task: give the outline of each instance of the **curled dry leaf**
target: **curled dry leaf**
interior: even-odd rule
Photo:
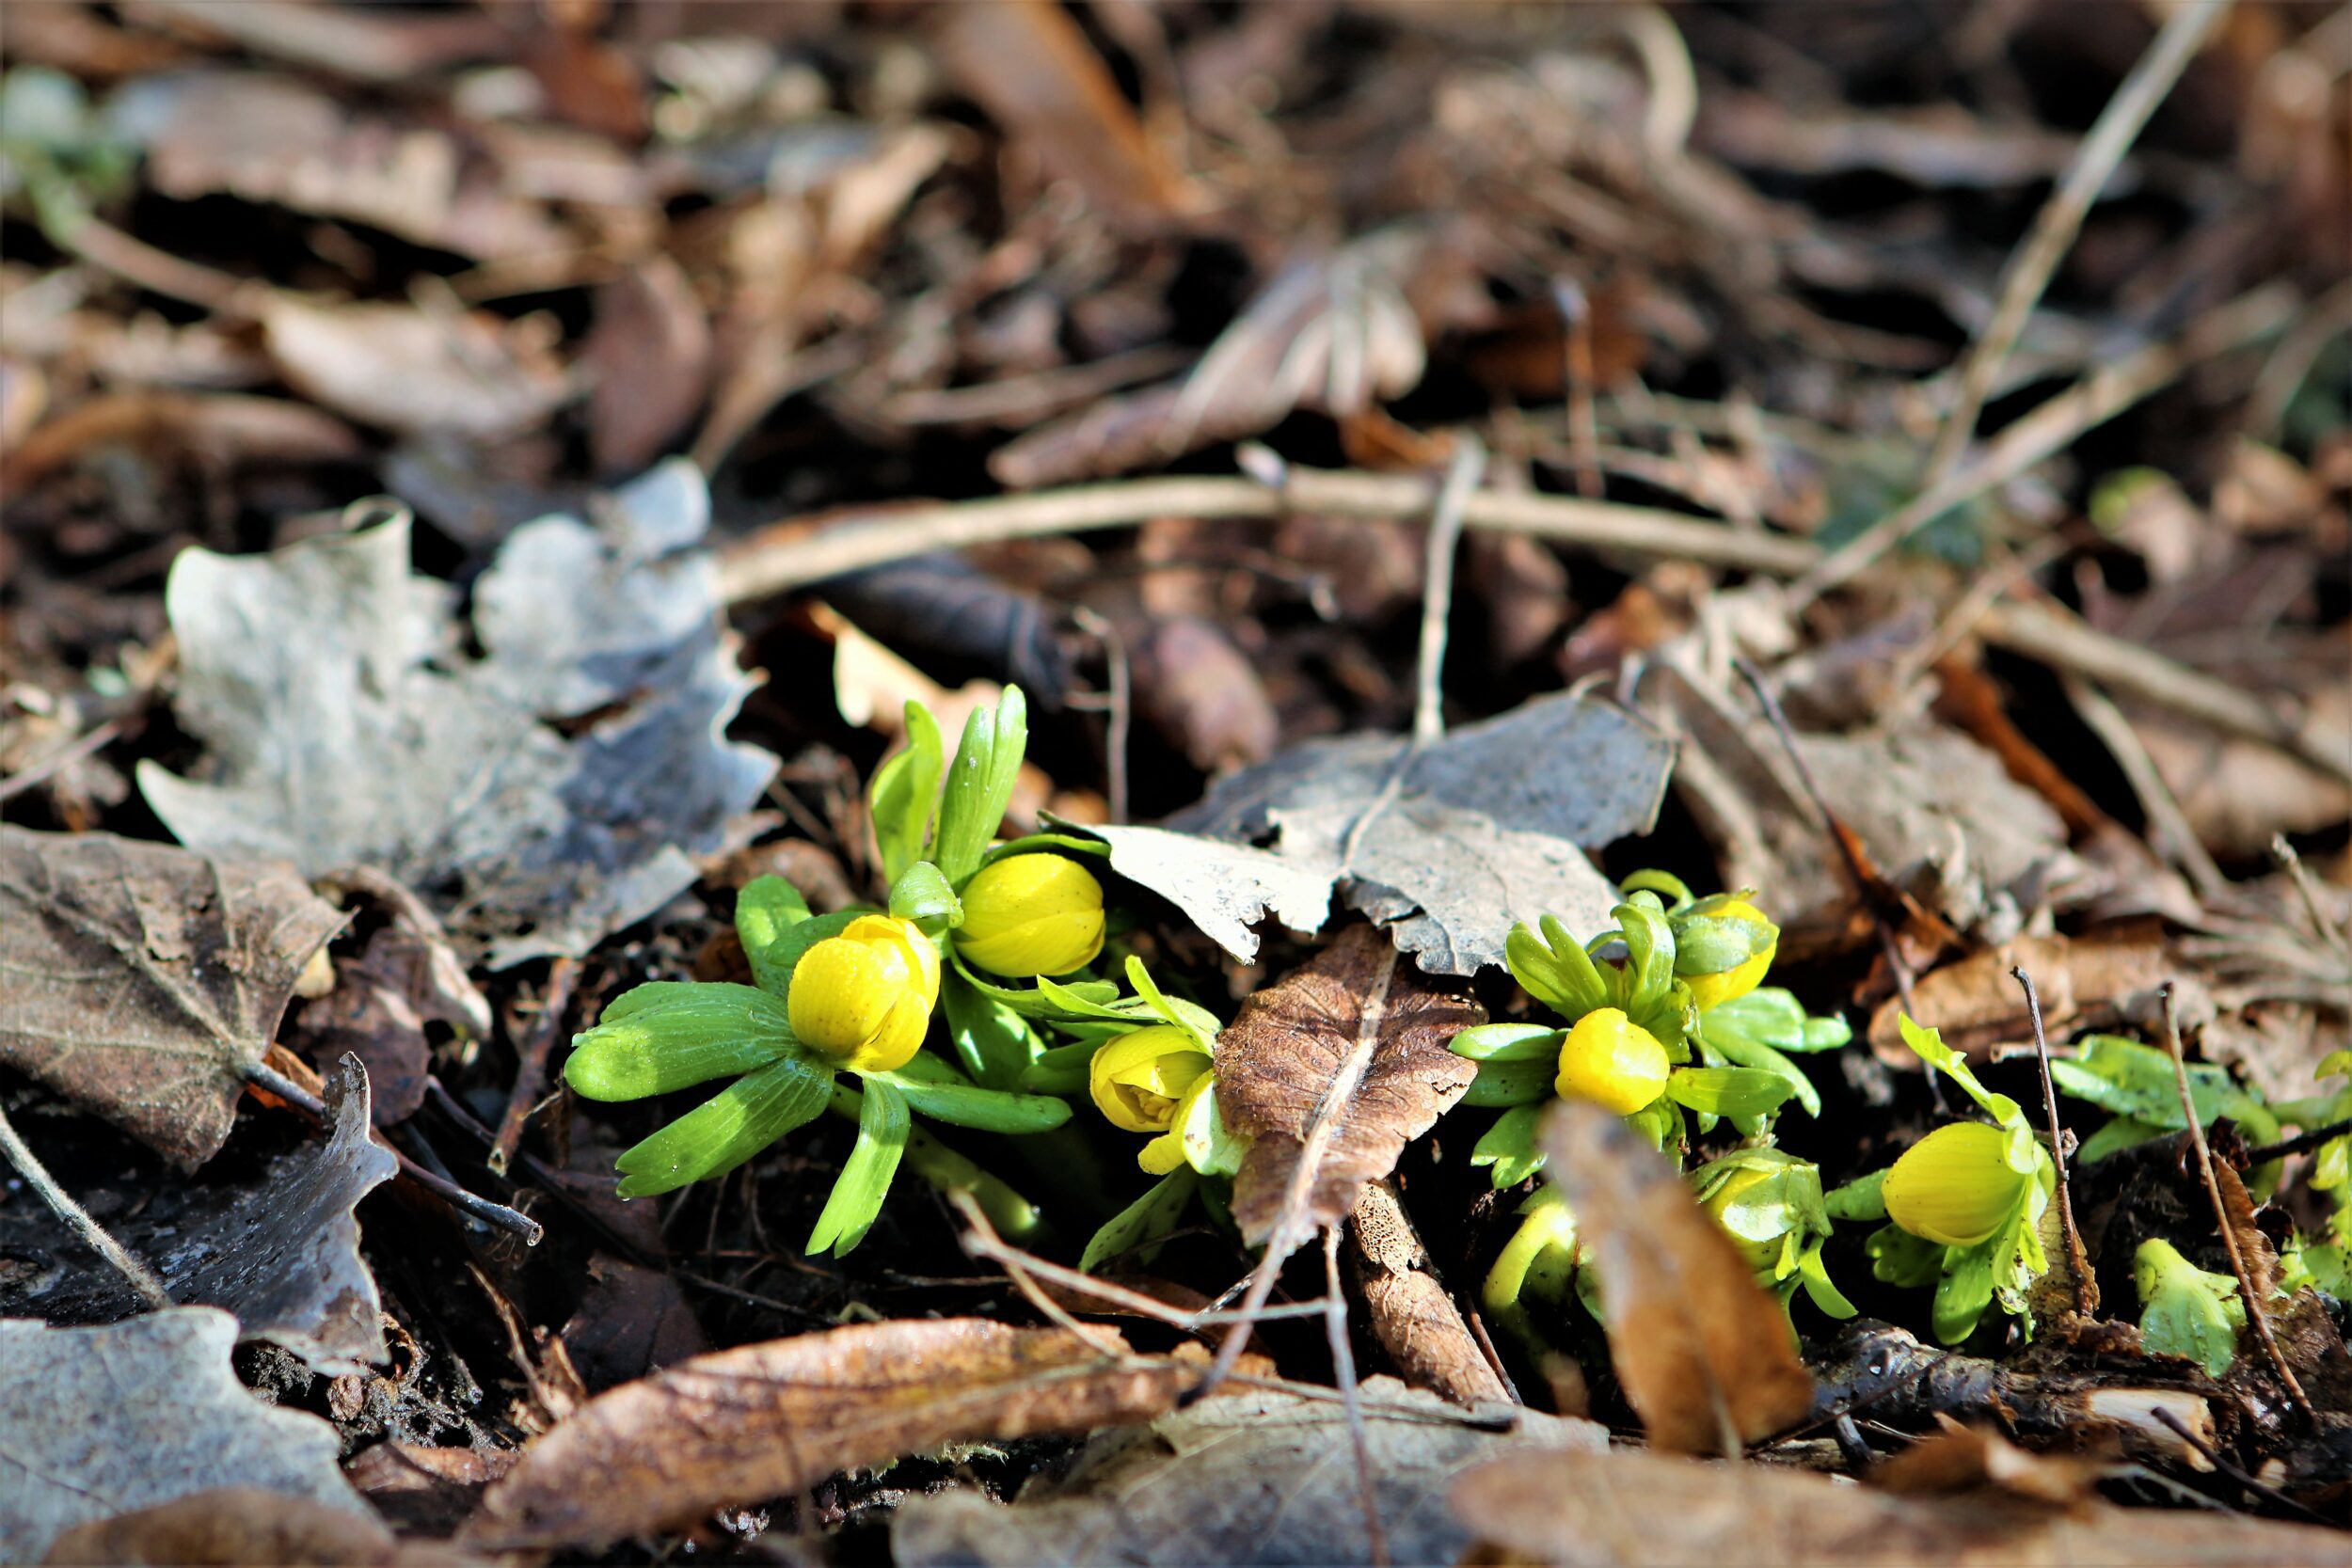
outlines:
[[[411,1568],[460,1560],[428,1546],[405,1551],[381,1521],[340,1508],[248,1487],[228,1487],[191,1495],[72,1528],[56,1537],[43,1561],[49,1565],[90,1565],[295,1563],[358,1568],[397,1564]]]
[[[29,1074],[149,1145],[183,1169],[195,1169],[216,1152],[228,1135],[246,1070],[264,1055],[299,973],[343,919],[280,862],[232,853],[215,858],[101,833],[63,835],[0,826],[0,1061]]]
[[[268,353],[287,382],[305,396],[354,420],[405,435],[445,430],[486,441],[533,428],[572,394],[569,380],[526,323],[507,323],[483,313],[374,303],[321,306],[280,294],[262,312]]]
[[[1501,963],[1509,928],[1551,913],[1586,937],[1608,927],[1617,893],[1577,847],[1603,845],[1654,826],[1675,746],[1645,720],[1597,698],[1563,697],[1538,701],[1417,748],[1403,736],[1366,735],[1307,741],[1219,784],[1202,801],[1169,819],[1168,829],[1086,828],[1111,845],[1113,870],[1168,897],[1236,958],[1253,958],[1257,944],[1245,929],[1269,909],[1293,930],[1318,927],[1335,885],[1357,910],[1393,927],[1394,940],[1432,974],[1466,974]]]
[[[1406,1144],[1426,1132],[1469,1088],[1476,1065],[1448,1049],[1453,1035],[1485,1019],[1479,1004],[1438,990],[1406,965],[1375,929],[1350,928],[1312,962],[1248,998],[1216,1045],[1216,1103],[1229,1128],[1252,1140],[1235,1181],[1232,1211],[1247,1240],[1284,1254],[1320,1227],[1349,1215],[1364,1183],[1390,1174]]]
[[[1599,1284],[1613,1364],[1655,1448],[1692,1453],[1724,1453],[1779,1431],[1807,1415],[1813,1403],[1813,1379],[1798,1358],[1783,1310],[1755,1282],[1753,1270],[1723,1230],[1700,1208],[1681,1175],[1623,1119],[1589,1103],[1564,1101],[1547,1118],[1544,1139],[1553,1173],[1574,1212],[1585,1257]]]
[[[205,1307],[165,1309],[108,1327],[56,1329],[36,1322],[0,1321],[0,1554],[7,1562],[39,1562],[60,1534],[75,1527],[218,1487],[257,1488],[373,1518],[336,1467],[338,1438],[332,1426],[312,1416],[262,1404],[238,1382],[230,1361],[237,1326],[230,1314]]]
[[[1435,1264],[1403,1208],[1393,1183],[1384,1180],[1364,1184],[1349,1220],[1356,1280],[1374,1336],[1408,1383],[1465,1406],[1510,1402],[1510,1393],[1473,1338],[1460,1310],[1436,1273]]]
[[[913,1500],[893,1520],[892,1552],[900,1568],[1007,1568],[1112,1562],[1143,1565],[1344,1563],[1373,1561],[1343,1405],[1280,1391],[1253,1389],[1228,1393],[1158,1418],[1148,1430],[1101,1435],[1082,1453],[1066,1481],[1033,1484],[1009,1508],[964,1489]],[[1477,1460],[1517,1449],[1605,1447],[1606,1432],[1595,1423],[1519,1409],[1508,1411],[1506,1430],[1472,1424],[1445,1401],[1377,1376],[1361,1386],[1374,1497],[1393,1562],[1439,1563],[1460,1561],[1475,1532],[1449,1515],[1445,1502],[1451,1481]]]
[[[599,1545],[716,1509],[792,1493],[832,1474],[958,1441],[999,1440],[1146,1419],[1168,1409],[1197,1370],[1180,1362],[1130,1355],[1116,1334],[1016,1328],[976,1318],[858,1325],[704,1355],[597,1398],[531,1448],[513,1471],[492,1488],[465,1539],[485,1549]]]
[[[138,778],[150,804],[185,844],[280,854],[316,876],[365,863],[419,891],[452,922],[452,935],[496,968],[549,954],[583,952],[607,933],[652,912],[695,879],[695,856],[732,848],[775,763],[764,751],[718,738],[750,686],[718,624],[714,566],[696,546],[709,518],[704,480],[688,464],[670,463],[591,509],[595,523],[555,515],[516,529],[475,587],[472,627],[485,657],[466,660],[448,649],[461,629],[443,615],[444,586],[411,574],[406,519],[238,560],[191,548],[175,562],[166,597],[183,658],[176,713],[215,752],[209,782],[191,782],[144,761]]]
[[[2179,974],[2178,966],[2153,927],[2135,927],[2085,937],[2026,937],[1988,948],[1918,978],[1912,990],[1917,1018],[1938,1026],[1946,1042],[1979,1063],[2010,1053],[2003,1047],[2031,1048],[2032,1031],[2022,990],[2010,971],[2020,966],[2033,978],[2041,997],[2046,1031],[2055,1045],[2076,1032],[2153,1020],[2154,989]],[[1897,1020],[1904,1005],[1898,997],[1880,1006],[1869,1025],[1870,1046],[1893,1065],[1916,1064],[1916,1056],[1901,1044]]]
[[[1775,1465],[1704,1465],[1659,1453],[1614,1449],[1605,1452],[1522,1452],[1490,1460],[1460,1478],[1452,1493],[1455,1515],[1510,1560],[1578,1568],[1664,1568],[1700,1562],[1735,1562],[1767,1568],[1856,1568],[1926,1563],[1982,1565],[2162,1564],[2174,1568],[2260,1562],[2274,1568],[2340,1568],[2352,1562],[2352,1541],[2336,1531],[2185,1511],[2129,1511],[2093,1502],[2070,1511],[1997,1493],[1930,1497],[1901,1497]]]
[[[488,1036],[491,1024],[488,1004],[453,955],[437,921],[418,902],[371,937],[359,957],[336,964],[334,989],[325,996],[307,1001],[290,1022],[287,1038],[316,1063],[334,1063],[348,1052],[367,1069],[375,1125],[396,1126],[422,1104],[430,1064],[427,1020],[442,1022],[478,1038]]]
[[[659,456],[702,404],[709,389],[714,349],[708,318],[684,270],[667,256],[657,255],[628,269],[596,292],[595,325],[582,350],[582,366],[595,381],[588,410],[591,449],[599,473],[615,477],[638,472]]]
[[[1883,1490],[1904,1495],[1934,1495],[1993,1491],[2065,1508],[2091,1497],[2102,1466],[2069,1455],[2037,1455],[2017,1447],[1990,1427],[1967,1426],[1939,1413],[1937,1433],[1893,1456],[1868,1473],[1869,1483]]]

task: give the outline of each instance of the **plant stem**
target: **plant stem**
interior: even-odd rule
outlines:
[[[1008,1183],[936,1140],[919,1127],[912,1131],[902,1158],[906,1166],[943,1193],[963,1191],[971,1194],[1000,1235],[1025,1241],[1042,1232],[1045,1224],[1039,1210]],[[836,1085],[828,1106],[833,1113],[855,1123],[861,1116],[864,1097],[855,1090]]]

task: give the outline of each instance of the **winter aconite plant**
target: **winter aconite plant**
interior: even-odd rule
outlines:
[[[1513,976],[1565,1024],[1494,1022],[1457,1034],[1452,1049],[1480,1064],[1465,1103],[1505,1108],[1471,1153],[1499,1189],[1519,1184],[1544,1166],[1536,1132],[1544,1108],[1554,1097],[1588,1100],[1626,1118],[1677,1159],[1688,1149],[1691,1116],[1702,1134],[1726,1120],[1750,1146],[1692,1174],[1701,1198],[1749,1254],[1762,1282],[1786,1303],[1801,1283],[1826,1312],[1852,1315],[1820,1266],[1820,1243],[1831,1232],[1816,1167],[1770,1148],[1769,1126],[1790,1099],[1816,1113],[1819,1095],[1788,1053],[1836,1049],[1851,1037],[1842,1020],[1809,1017],[1789,991],[1758,989],[1777,951],[1779,930],[1746,893],[1696,899],[1680,880],[1659,871],[1627,879],[1614,927],[1581,944],[1552,917],[1511,932],[1505,952]],[[1521,1223],[1485,1282],[1484,1305],[1505,1323],[1527,1333],[1526,1298],[1559,1302],[1572,1282],[1585,1294],[1573,1218],[1557,1193],[1544,1186],[1523,1203]]]
[[[1903,1041],[1930,1066],[1946,1073],[1993,1119],[1952,1123],[1929,1132],[1885,1170],[1860,1179],[1828,1195],[1827,1206],[1834,1218],[1887,1220],[1867,1243],[1876,1278],[1902,1287],[1936,1286],[1931,1320],[1937,1338],[1950,1344],[1966,1338],[1993,1301],[2031,1327],[2026,1291],[2049,1265],[2042,1230],[2058,1178],[2051,1153],[2036,1136],[2017,1101],[1984,1089],[1963,1056],[1904,1015],[1899,1022]]]
[[[1018,1212],[1010,1191],[914,1130],[914,1116],[996,1133],[1035,1134],[1060,1126],[1071,1113],[1063,1100],[1020,1088],[1042,1048],[1023,1013],[1105,1003],[1117,988],[1096,981],[1046,997],[1042,987],[1009,988],[980,976],[1027,977],[1077,971],[1099,954],[1104,930],[1101,885],[1070,853],[1083,843],[1042,837],[991,848],[1026,747],[1024,699],[1010,688],[996,709],[974,714],[944,780],[939,727],[921,705],[908,705],[909,747],[877,770],[870,795],[878,851],[889,879],[888,907],[815,915],[788,882],[766,876],[743,888],[735,919],[755,985],[656,981],[623,994],[575,1044],[564,1076],[576,1092],[603,1101],[637,1100],[733,1076],[734,1084],[621,1155],[622,1196],[655,1195],[733,1169],[828,1108],[857,1118],[857,1141],[807,1243],[810,1252],[850,1250],[871,1227],[902,1157],[940,1184],[967,1186]],[[955,1059],[925,1051],[939,1013]]]

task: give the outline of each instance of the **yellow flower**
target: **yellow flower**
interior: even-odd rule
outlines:
[[[964,960],[984,971],[1009,977],[1065,974],[1093,960],[1103,945],[1104,924],[1102,888],[1095,878],[1074,861],[1055,854],[1034,853],[1010,856],[978,871],[962,891],[963,922],[952,937]]]
[[[1584,1015],[1568,1032],[1561,1047],[1555,1087],[1560,1096],[1588,1100],[1622,1116],[1629,1116],[1651,1104],[1663,1090],[1672,1068],[1664,1047],[1654,1036],[1631,1022],[1622,1009],[1602,1008]]]
[[[1979,1122],[1961,1122],[1934,1130],[1903,1154],[1884,1177],[1881,1191],[1889,1219],[1901,1229],[1925,1240],[1947,1245],[1972,1246],[1994,1234],[2012,1211],[2030,1176],[2013,1169],[2004,1157],[2008,1139],[2002,1130]]]
[[[1779,1173],[1768,1168],[1746,1166],[1732,1171],[1700,1205],[1724,1231],[1754,1271],[1770,1274],[1776,1271],[1785,1249],[1785,1234],[1756,1242],[1732,1231],[1724,1223],[1724,1212],[1743,1194]]]
[[[1211,1053],[1186,1030],[1164,1024],[1136,1030],[1109,1040],[1095,1052],[1089,1066],[1089,1093],[1104,1116],[1119,1128],[1131,1132],[1165,1132],[1175,1123],[1181,1101],[1211,1071]]]
[[[906,1064],[921,1046],[941,982],[937,949],[911,921],[876,914],[857,917],[841,934],[812,944],[793,971],[787,1004],[791,1030],[802,1043],[850,1070],[892,1070]]]
[[[1745,900],[1732,899],[1711,911],[1715,917],[1765,927],[1772,930],[1772,938],[1764,949],[1726,972],[1685,977],[1696,1006],[1703,1012],[1748,994],[1762,981],[1776,953],[1778,931],[1763,911]]]
[[[1202,1071],[1175,1103],[1168,1130],[1146,1145],[1138,1153],[1138,1164],[1146,1173],[1155,1176],[1167,1176],[1187,1162],[1184,1132],[1200,1099],[1214,1092],[1216,1079],[1213,1071]]]

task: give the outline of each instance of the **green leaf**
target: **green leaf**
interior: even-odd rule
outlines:
[[[1862,1176],[1827,1193],[1824,1201],[1827,1212],[1834,1219],[1851,1221],[1886,1220],[1887,1213],[1881,1189],[1887,1172],[1881,1170]]]
[[[1724,974],[1768,951],[1777,941],[1778,929],[1773,926],[1733,917],[1693,915],[1675,925],[1674,974],[1686,977]]]
[[[1155,983],[1139,957],[1129,955],[1124,967],[1132,989],[1153,1016],[1193,1036],[1204,1048],[1213,1051],[1222,1026],[1213,1014],[1194,1004],[1166,995]]]
[[[1506,937],[1506,961],[1512,974],[1531,994],[1570,1022],[1594,1010],[1609,1005],[1610,990],[1585,950],[1553,916],[1541,918],[1542,938],[1523,925],[1516,926]]]
[[[1058,852],[1085,854],[1099,859],[1107,859],[1111,847],[1100,839],[1056,832],[1038,832],[995,845],[981,857],[981,868],[1015,855],[1036,852]]]
[[[1778,1052],[1809,1053],[1839,1048],[1851,1040],[1851,1029],[1841,1017],[1809,1017],[1791,992],[1782,988],[1761,987],[1745,995],[1718,1005],[1701,1016],[1702,1029],[1711,1042],[1736,1038],[1761,1044]]]
[[[922,703],[910,700],[904,707],[908,745],[876,769],[869,783],[868,799],[879,855],[885,877],[895,883],[910,865],[922,859],[928,847],[927,831],[939,792],[945,745],[935,719]]]
[[[955,972],[971,988],[1023,1017],[1048,1022],[1099,1021],[1118,1022],[1132,1029],[1141,1022],[1130,1012],[1120,1012],[1107,1005],[1119,995],[1116,984],[1109,981],[1088,981],[1067,984],[1041,977],[1035,988],[1016,988],[998,985],[973,971],[950,943],[947,957]]]
[[[1736,1066],[1770,1072],[1782,1079],[1808,1115],[1819,1116],[1820,1103],[1819,1094],[1803,1069],[1770,1045],[1741,1035],[1719,1035],[1712,1025],[1713,1013],[1700,1014],[1701,1031],[1699,1039],[1703,1049],[1710,1049]]]
[[[2095,1035],[2083,1039],[2074,1059],[2054,1058],[2049,1066],[2053,1082],[2060,1091],[2153,1128],[2175,1132],[2186,1127],[2173,1065],[2169,1053],[2116,1036]],[[2208,1126],[2224,1115],[2242,1124],[2254,1143],[2276,1141],[2279,1122],[2259,1099],[2231,1078],[2226,1069],[2205,1063],[2187,1067],[2191,1099],[2201,1125]]]
[[[1677,974],[1677,942],[1674,931],[1652,896],[1638,895],[1613,908],[1629,955],[1623,1006],[1629,1018],[1657,1033],[1645,1018],[1666,1004]]]
[[[1881,1281],[1903,1288],[1916,1288],[1935,1282],[1940,1277],[1947,1247],[1912,1235],[1890,1223],[1874,1231],[1867,1241],[1865,1248],[1873,1261],[1873,1275]],[[1831,1194],[1832,1212],[1836,1212],[1836,1193]]]
[[[928,935],[934,937],[962,923],[961,903],[937,866],[929,861],[916,861],[894,880],[889,893],[889,912],[896,917],[913,922]]]
[[[1498,1107],[1523,1105],[1551,1097],[1557,1073],[1556,1062],[1539,1061],[1481,1062],[1471,1085],[1459,1103],[1476,1106]]]
[[[743,1078],[623,1153],[615,1164],[624,1177],[616,1192],[623,1198],[652,1196],[731,1170],[823,1111],[832,1091],[833,1070],[795,1049],[763,1069]]]
[[[1248,1141],[1233,1135],[1225,1128],[1213,1083],[1209,1090],[1192,1099],[1184,1108],[1184,1119],[1171,1129],[1178,1135],[1187,1165],[1204,1176],[1231,1177],[1237,1173],[1248,1149]]]
[[[2023,1112],[2013,1098],[1990,1092],[1980,1085],[1963,1056],[1942,1042],[1939,1030],[1923,1029],[1905,1014],[1899,1014],[1899,1027],[1905,1044],[1929,1064],[1946,1072],[2005,1131],[2024,1125]]]
[[[597,1026],[576,1036],[563,1075],[574,1091],[593,1101],[626,1101],[669,1092],[721,1077],[738,1075],[764,1066],[796,1045],[783,1002],[755,987],[723,983],[653,982],[635,988],[611,1003]]]
[[[2223,1377],[2235,1358],[2238,1336],[2248,1321],[2235,1278],[2198,1268],[2165,1239],[2152,1237],[2142,1243],[2135,1256],[2135,1282],[2144,1307],[2139,1324],[2146,1348],[2152,1352],[2183,1356],[2201,1362],[2211,1376]]]
[[[1498,1190],[1517,1185],[1541,1169],[1548,1160],[1539,1141],[1538,1126],[1544,1107],[1531,1103],[1507,1109],[1474,1147],[1470,1163],[1474,1166],[1489,1166],[1492,1186]]]
[[[1678,1103],[1700,1114],[1735,1118],[1767,1115],[1792,1096],[1791,1085],[1777,1072],[1746,1068],[1687,1068],[1675,1070],[1667,1079],[1666,1093]]]
[[[739,890],[736,909],[736,927],[757,984],[782,998],[787,987],[791,963],[783,961],[778,948],[788,932],[812,917],[803,896],[785,878],[763,874]]]
[[[1522,1062],[1548,1061],[1556,1064],[1565,1032],[1541,1024],[1501,1022],[1467,1027],[1454,1036],[1448,1046],[1456,1054],[1480,1062]]]
[[[1839,1291],[1828,1276],[1821,1256],[1821,1245],[1817,1242],[1799,1255],[1798,1276],[1808,1299],[1826,1315],[1841,1321],[1856,1317],[1858,1310],[1854,1305]]]
[[[846,1256],[865,1238],[878,1215],[908,1141],[911,1125],[908,1101],[896,1085],[878,1075],[864,1076],[857,1141],[812,1231],[805,1251],[812,1256],[830,1249],[837,1256]]]
[[[1092,1274],[1104,1262],[1135,1252],[1137,1264],[1148,1264],[1158,1250],[1147,1244],[1176,1228],[1200,1180],[1189,1166],[1179,1166],[1097,1230],[1085,1248],[1078,1265],[1082,1273]]]
[[[1693,896],[1688,885],[1679,879],[1661,870],[1647,869],[1629,876],[1619,884],[1621,894],[1629,896],[1637,892],[1650,892],[1661,898],[1670,913],[1678,913],[1692,904]]]
[[[1956,1344],[1968,1338],[1992,1300],[1995,1282],[1995,1243],[1990,1242],[1965,1248],[1948,1248],[1933,1300],[1931,1321],[1934,1335],[1942,1343]]]
[[[1047,1096],[1010,1093],[975,1085],[940,1062],[927,1069],[916,1065],[925,1061],[920,1054],[905,1067],[891,1072],[866,1072],[859,1075],[865,1085],[884,1084],[902,1096],[914,1112],[934,1120],[987,1132],[1015,1135],[1039,1132],[1062,1125],[1071,1117],[1071,1106],[1063,1100]]]
[[[1091,1059],[1101,1044],[1094,1039],[1084,1039],[1073,1044],[1050,1048],[1041,1052],[1023,1074],[1018,1088],[1029,1094],[1076,1095],[1088,1092]]]
[[[2115,1117],[2085,1139],[2075,1153],[2075,1164],[2080,1166],[2094,1164],[2124,1149],[2166,1134],[2167,1130],[2128,1117]],[[2054,1070],[2059,1063],[2054,1059],[2051,1065]]]
[[[1008,1089],[1020,1085],[1039,1053],[1040,1042],[1023,1016],[979,989],[959,983],[960,975],[950,975],[942,986],[940,1001],[950,1040],[963,1067],[977,1083],[993,1089]]]
[[[947,778],[932,858],[952,884],[960,886],[977,869],[982,856],[998,831],[1017,778],[1026,743],[1025,701],[1018,686],[1008,686],[995,710],[976,710],[968,720]]]

